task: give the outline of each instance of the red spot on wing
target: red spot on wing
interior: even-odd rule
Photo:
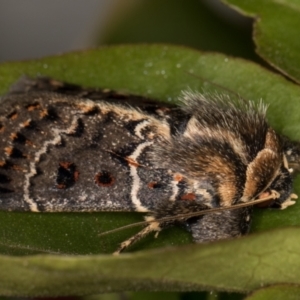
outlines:
[[[56,188],[61,189],[65,189],[70,187],[75,184],[76,181],[78,181],[80,172],[78,171],[76,166],[73,162],[63,161],[59,163],[59,167],[57,173],[56,184],[57,182]]]
[[[102,171],[96,174],[94,179],[96,184],[101,187],[107,187],[111,186],[115,183],[115,179],[108,171],[102,170]]]
[[[193,201],[196,200],[196,195],[193,193],[187,193],[189,194],[185,194],[181,196],[181,200]]]
[[[175,181],[178,181],[179,182],[183,180],[183,176],[179,173],[175,173],[173,177]]]
[[[157,188],[161,188],[162,186],[162,184],[158,182],[152,181],[154,182],[149,182],[147,186],[149,187],[147,188],[153,189]]]

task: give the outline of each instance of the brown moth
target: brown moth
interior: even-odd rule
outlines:
[[[125,95],[108,90],[84,89],[78,86],[46,78],[31,79],[23,78],[12,87],[11,92],[1,98],[0,119],[0,210],[44,212],[123,211],[146,212],[148,225],[139,233],[120,245],[117,254],[149,232],[161,230],[164,226],[173,224],[178,219],[187,225],[195,242],[204,242],[235,237],[247,233],[249,229],[253,203],[268,200],[267,207],[284,208],[293,204],[296,197],[292,192],[292,178],[289,163],[299,163],[299,146],[278,135],[266,122],[266,105],[241,100],[233,100],[227,95],[183,92],[180,106],[167,106],[139,96]]]

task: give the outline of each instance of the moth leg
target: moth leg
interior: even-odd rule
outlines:
[[[131,245],[144,237],[153,231],[156,232],[155,236],[156,238],[158,234],[161,229],[160,224],[157,220],[156,222],[154,217],[147,216],[149,217],[145,217],[145,220],[151,222],[145,228],[133,236],[121,243],[119,247],[113,254],[114,255],[118,255]]]
[[[294,205],[297,202],[294,200],[298,199],[298,196],[296,194],[292,193],[281,205],[281,209],[280,207],[281,210],[285,209],[290,206]]]

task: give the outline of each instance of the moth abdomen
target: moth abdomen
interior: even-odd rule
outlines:
[[[195,242],[200,243],[209,242],[224,239],[236,238],[248,233],[250,229],[251,222],[252,206],[247,208],[242,208],[234,210],[226,210],[222,212],[213,214],[209,214],[198,217],[192,218],[187,221],[188,227],[192,234],[193,238]]]

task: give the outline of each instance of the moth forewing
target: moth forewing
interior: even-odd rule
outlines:
[[[19,82],[12,92],[2,98],[0,133],[0,209],[5,210],[61,212],[102,211],[128,211],[147,212],[151,220],[144,230],[121,245],[119,252],[149,232],[158,231],[166,225],[172,225],[179,219],[189,227],[196,242],[204,242],[238,236],[248,231],[251,218],[251,206],[266,195],[271,197],[272,205],[282,207],[292,203],[292,179],[284,158],[285,144],[267,123],[265,116],[266,106],[243,100],[231,100],[230,95],[192,93],[187,91],[181,98],[183,105],[176,107],[159,105],[152,100],[137,96],[120,94],[112,91],[87,89],[45,78],[33,80],[25,78]],[[276,199],[274,192],[280,194]]]

